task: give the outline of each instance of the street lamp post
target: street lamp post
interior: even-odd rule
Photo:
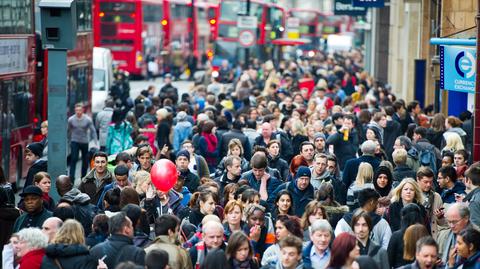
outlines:
[[[248,69],[249,63],[250,54],[250,50],[247,46],[247,48],[245,48],[245,56],[244,60],[245,70]],[[246,3],[246,16],[250,16],[251,2],[251,0],[247,0]]]

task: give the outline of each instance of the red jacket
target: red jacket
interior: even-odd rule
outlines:
[[[37,249],[29,252],[22,257],[19,262],[19,269],[40,269],[42,262],[42,260],[45,254],[45,249]]]

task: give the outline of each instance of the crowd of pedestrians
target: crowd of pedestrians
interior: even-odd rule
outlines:
[[[323,268],[480,268],[480,163],[472,163],[472,115],[467,111],[456,117],[434,112],[432,106],[422,107],[418,101],[398,99],[389,86],[377,81],[362,69],[362,54],[354,50],[343,54],[319,54],[313,58],[278,63],[253,61],[247,70],[233,69],[224,61],[219,69],[209,68],[188,93],[180,95],[167,74],[162,88],[151,85],[130,103],[106,101],[105,108],[92,120],[79,104],[68,121],[71,152],[70,174],[51,179],[46,170],[46,140],[26,146],[25,160],[30,167],[19,201],[15,201],[14,188],[0,172],[0,219],[3,269],[70,268],[181,268],[269,269]],[[175,186],[167,192],[157,190],[150,174],[154,161],[167,158],[176,164],[178,176]],[[51,184],[55,184],[61,200],[55,201],[49,196]],[[75,178],[79,152],[82,157],[81,177]]]

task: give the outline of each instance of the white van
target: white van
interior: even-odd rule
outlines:
[[[112,85],[114,80],[113,71],[112,59],[112,55],[110,50],[106,48],[94,47],[93,50],[93,66],[92,99],[92,114],[95,115],[99,112],[104,108],[105,101],[109,96],[109,90]]]

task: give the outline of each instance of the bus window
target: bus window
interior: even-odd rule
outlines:
[[[2,0],[0,3],[0,34],[31,34],[33,29],[32,28],[33,24],[31,20],[32,16],[32,0],[14,0],[6,1]]]
[[[163,18],[163,9],[161,5],[156,5],[144,4],[143,7],[143,17],[145,22],[160,22]]]
[[[76,7],[77,5],[77,25],[78,31],[90,31],[92,28],[92,12],[91,1],[89,0],[77,0]]]
[[[119,12],[135,12],[135,4],[133,3],[115,3],[105,2],[101,2],[100,5],[100,10],[104,12],[114,12],[112,13]]]
[[[29,110],[30,104],[33,100],[30,94],[29,83],[25,78],[20,78],[16,80],[14,92],[12,97],[13,101],[13,105],[12,109],[15,117],[15,123],[17,127],[21,127],[29,124]]]

